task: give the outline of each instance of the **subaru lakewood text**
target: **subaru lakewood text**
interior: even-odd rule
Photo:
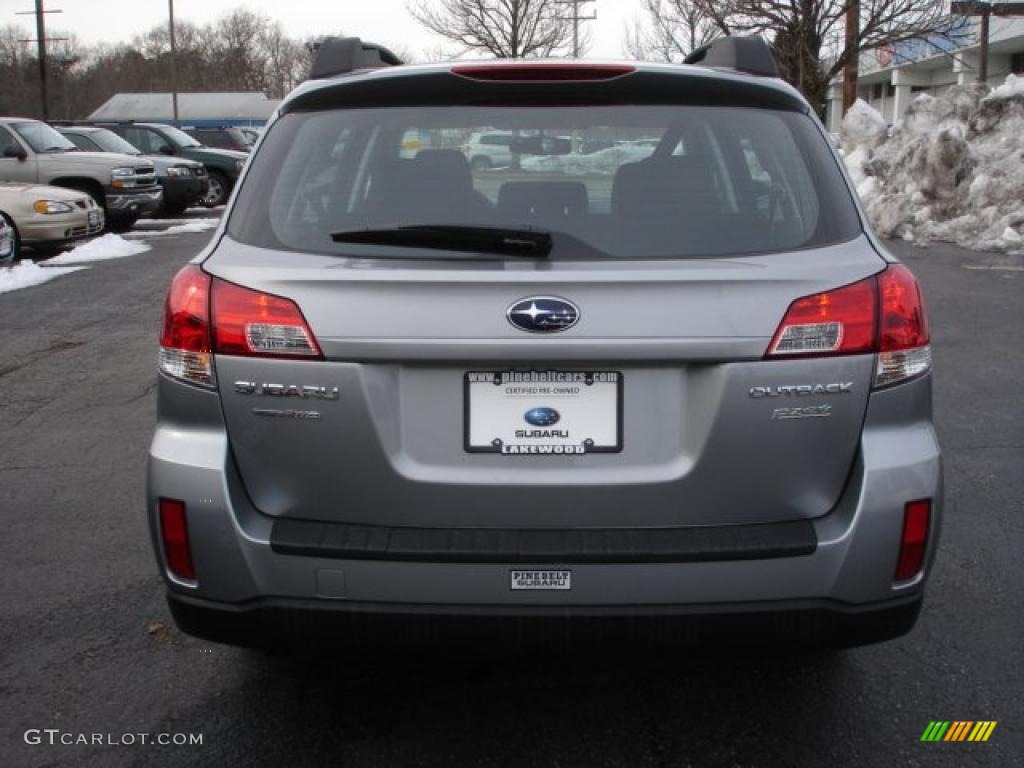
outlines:
[[[284,100],[253,153],[211,244],[174,277],[167,296],[159,353],[158,422],[149,457],[147,513],[173,616],[184,632],[219,641],[267,647],[368,637],[371,626],[405,638],[412,627],[466,638],[484,627],[524,640],[555,623],[559,637],[594,635],[688,640],[724,628],[732,637],[791,637],[828,647],[874,642],[905,634],[915,624],[939,536],[942,506],[941,454],[933,426],[930,336],[918,281],[874,237],[824,130],[803,98],[777,77],[768,49],[756,38],[723,38],[693,53],[684,65],[550,61],[402,65],[387,50],[347,38],[323,43],[309,80]],[[483,165],[466,155],[470,136],[508,136],[508,156]],[[761,626],[757,633],[728,631],[739,622]]]

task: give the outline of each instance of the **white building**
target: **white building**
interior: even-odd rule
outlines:
[[[955,20],[951,35],[912,40],[861,54],[857,96],[876,108],[891,124],[900,118],[913,96],[922,91],[937,94],[953,85],[975,83],[978,75],[980,18],[964,17]],[[1011,73],[1024,74],[1024,18],[991,16],[987,79],[990,85],[998,85]],[[834,81],[828,92],[826,123],[830,131],[838,131],[842,116],[842,79]]]

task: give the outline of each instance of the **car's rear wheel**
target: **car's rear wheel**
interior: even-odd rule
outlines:
[[[207,194],[203,204],[207,207],[214,207],[222,205],[226,202],[229,191],[229,185],[226,177],[220,171],[210,171],[209,176],[209,185]]]

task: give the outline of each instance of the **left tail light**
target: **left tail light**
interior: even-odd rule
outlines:
[[[320,348],[299,307],[289,299],[260,292],[214,278],[212,296],[213,341],[216,353],[242,356],[311,359],[322,359]]]
[[[164,374],[210,389],[217,387],[213,354],[296,359],[322,359],[320,348],[298,306],[289,299],[242,287],[210,276],[197,265],[187,265],[174,277],[166,299],[158,365]]]
[[[186,265],[173,278],[165,303],[159,355],[159,368],[161,372],[178,379],[209,388],[216,388],[216,378],[213,360],[209,318],[210,295],[212,278],[197,265]]]

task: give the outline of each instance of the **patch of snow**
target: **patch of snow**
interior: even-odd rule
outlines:
[[[540,171],[555,172],[573,175],[613,175],[623,163],[639,161],[652,155],[654,146],[623,144],[610,147],[587,154],[575,154],[526,157],[521,162],[521,169],[525,171]]]
[[[201,233],[217,228],[220,219],[210,218],[205,219],[187,220],[173,225],[161,230],[157,229],[148,229],[144,231],[128,233],[124,236],[134,240],[138,239],[158,237],[188,233]]]
[[[1024,77],[1018,77],[1017,75],[1009,74],[1004,83],[996,88],[991,95],[993,98],[1002,99],[1009,98],[1015,95],[1024,95]]]
[[[921,244],[936,240],[952,242],[966,248],[1024,253],[1024,240],[1019,231],[1024,220],[1024,78],[1009,75],[1004,84],[993,90],[981,85],[955,86],[937,96],[919,94],[910,104],[904,116],[877,142],[882,116],[860,101],[849,111],[843,125],[844,161],[874,227],[882,237],[901,238]]]
[[[88,267],[41,267],[33,261],[27,261],[23,260],[8,268],[0,268],[0,294],[38,285],[47,282],[63,275],[82,270]]]
[[[76,247],[69,251],[49,259],[46,263],[50,265],[58,265],[75,264],[121,258],[139,254],[150,250],[152,246],[142,243],[129,241],[115,234],[107,234]]]
[[[170,226],[189,224],[195,222],[219,222],[220,216],[196,216],[198,217],[169,219],[139,219],[133,225],[133,229],[161,229]]]
[[[880,113],[861,99],[857,99],[845,115],[840,132],[840,143],[846,149],[853,149],[859,147],[872,148],[884,142],[886,138],[888,128],[885,120]]]

